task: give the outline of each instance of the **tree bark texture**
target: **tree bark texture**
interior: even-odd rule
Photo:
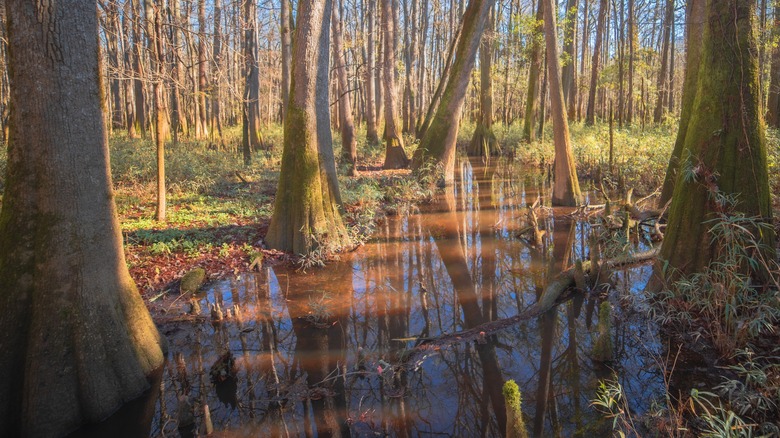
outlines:
[[[279,183],[274,206],[274,212],[266,238],[268,245],[273,248],[297,254],[305,254],[317,248],[336,250],[348,244],[349,240],[340,213],[341,203],[332,148],[328,94],[329,52],[331,0],[299,2],[297,16],[298,20],[293,41],[291,92],[287,116],[284,122],[284,145]]]
[[[687,40],[686,67],[681,106],[680,123],[673,151],[668,166],[659,201],[660,206],[665,205],[672,197],[675,185],[679,175],[680,160],[686,139],[686,135],[692,115],[693,108],[696,97],[703,38],[705,14],[705,0],[689,0],[687,6],[687,25],[686,36]]]
[[[494,0],[470,0],[463,17],[462,27],[450,78],[443,93],[439,107],[414,156],[413,170],[424,170],[429,164],[436,168],[440,166],[444,185],[452,184],[454,177],[455,151],[460,119],[467,89],[475,61],[476,53],[493,4]]]
[[[546,40],[548,75],[554,136],[555,156],[554,182],[552,196],[552,205],[575,206],[580,202],[581,196],[571,144],[565,103],[561,81],[559,54],[557,41],[555,0],[545,0],[544,24]]]
[[[127,271],[109,171],[109,155],[101,101],[97,11],[95,3],[87,0],[49,3],[9,0],[5,2],[10,25],[11,99],[11,139],[8,150],[8,172],[0,222],[0,332],[0,436],[63,436],[86,422],[100,421],[128,401],[141,395],[148,387],[147,376],[162,364],[164,344]]]
[[[703,37],[696,96],[686,131],[681,167],[686,167],[687,171],[681,171],[674,189],[666,235],[661,250],[661,257],[681,274],[700,272],[710,264],[717,254],[717,244],[708,231],[719,214],[743,214],[771,224],[772,213],[769,190],[766,143],[760,101],[757,39],[754,27],[756,0],[709,0],[706,7]],[[767,257],[775,257],[774,232],[765,230],[756,234],[756,238],[765,246],[759,250]],[[721,196],[738,196],[736,206],[727,206],[717,200]]]

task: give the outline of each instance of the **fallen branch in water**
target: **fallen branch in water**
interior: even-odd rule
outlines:
[[[413,348],[406,362],[413,363],[418,361],[419,356],[452,344],[474,341],[484,341],[485,337],[512,326],[522,321],[536,317],[553,308],[568,289],[576,283],[577,267],[575,266],[559,274],[549,283],[538,301],[517,315],[511,317],[488,322],[469,329],[453,333],[447,333],[431,338],[417,338],[421,343]],[[603,269],[615,269],[643,263],[653,259],[658,255],[660,247],[657,246],[649,250],[614,258],[600,263],[596,262],[599,266],[594,269],[592,261],[585,261],[581,263],[583,273],[588,274],[595,273]]]

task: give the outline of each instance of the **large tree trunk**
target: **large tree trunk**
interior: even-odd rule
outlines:
[[[590,84],[586,114],[586,125],[593,125],[595,122],[595,100],[598,82],[601,48],[604,29],[606,22],[608,6],[608,0],[601,0],[600,3],[595,42],[592,59]]]
[[[678,175],[670,210],[667,231],[661,250],[661,257],[680,274],[700,272],[714,260],[718,251],[718,243],[708,231],[720,214],[743,214],[747,217],[757,217],[768,226],[762,231],[752,230],[762,247],[755,249],[771,260],[775,256],[774,234],[771,230],[772,211],[769,191],[766,143],[762,120],[758,81],[757,41],[754,27],[756,0],[711,0],[707,2],[696,96],[688,122],[683,152],[686,162],[680,166],[691,169]],[[718,201],[723,196],[736,197],[737,203],[731,207]]]
[[[393,10],[393,0],[381,0],[381,13],[383,41],[384,45],[383,71],[385,127],[383,137],[385,144],[385,157],[383,168],[388,169],[404,168],[409,164],[409,160],[404,149],[404,144],[399,123],[396,87],[396,60],[397,18]]]
[[[332,16],[333,50],[334,68],[338,83],[338,100],[342,146],[342,158],[349,166],[349,171],[350,175],[356,175],[357,149],[357,145],[351,104],[349,94],[349,85],[347,77],[347,72],[345,64],[345,56],[342,44],[342,29],[338,7],[332,7]]]
[[[546,37],[547,60],[550,95],[553,124],[555,151],[555,177],[552,196],[552,205],[575,206],[580,202],[581,196],[574,158],[572,152],[564,97],[561,83],[559,54],[557,43],[555,0],[545,0],[544,25]]]
[[[463,104],[471,73],[475,63],[476,53],[494,1],[490,0],[470,0],[464,15],[460,36],[452,71],[438,109],[431,123],[414,155],[413,170],[426,170],[430,164],[435,168],[441,167],[443,182],[446,186],[454,181],[455,150]]]
[[[22,0],[8,0],[11,88],[11,138],[8,150],[8,173],[0,221],[0,350],[0,436],[63,436],[84,423],[101,420],[148,388],[147,376],[164,362],[164,339],[160,337],[127,271],[109,171],[108,146],[101,104],[97,10],[94,1],[53,2],[49,8],[38,8],[36,3]]]
[[[532,36],[529,72],[528,89],[526,99],[523,139],[528,142],[535,140],[535,122],[539,104],[539,100],[538,96],[540,87],[540,79],[543,67],[543,46],[542,35],[543,29],[534,28]],[[536,18],[536,22],[539,23],[543,20],[545,1],[539,0],[537,5]]]
[[[665,205],[672,197],[678,177],[681,156],[686,140],[686,136],[690,121],[697,92],[697,88],[701,58],[705,16],[705,0],[688,0],[686,15],[687,19],[686,40],[687,51],[686,56],[686,66],[683,90],[680,123],[673,151],[668,166],[659,201],[660,206]]]
[[[495,11],[493,8],[490,13],[488,31],[483,33],[482,42],[479,50],[480,58],[480,112],[468,151],[469,156],[490,156],[499,154],[499,145],[493,130],[493,95],[492,62],[494,54],[494,43],[495,37],[493,30],[495,23]]]
[[[335,250],[347,245],[349,241],[340,213],[341,202],[333,157],[328,94],[329,51],[331,0],[298,2],[298,20],[293,41],[293,54],[291,92],[287,116],[284,122],[284,145],[279,183],[274,206],[274,212],[266,238],[268,245],[273,248],[298,254],[306,254],[316,248]]]

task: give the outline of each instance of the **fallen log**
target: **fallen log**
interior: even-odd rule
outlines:
[[[421,357],[427,355],[432,350],[436,350],[449,345],[483,339],[487,336],[510,327],[520,322],[539,316],[555,306],[564,294],[576,281],[576,266],[560,273],[549,283],[538,301],[520,313],[511,317],[488,322],[469,329],[453,333],[446,333],[432,338],[417,338],[420,343],[414,347],[406,357],[405,363],[414,363],[419,362]],[[653,259],[659,254],[660,245],[648,250],[618,257],[601,262],[602,268],[615,269],[643,263]],[[591,261],[582,261],[582,269],[584,273],[590,273],[592,265]]]

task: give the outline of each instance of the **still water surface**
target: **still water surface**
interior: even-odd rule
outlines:
[[[507,417],[501,389],[505,380],[514,379],[522,390],[525,421],[531,436],[589,436],[608,432],[612,423],[591,406],[601,379],[619,379],[634,412],[642,412],[663,395],[663,379],[656,365],[661,352],[654,330],[635,308],[651,268],[641,267],[614,274],[614,286],[607,298],[613,303],[615,359],[608,367],[591,359],[591,349],[598,335],[598,306],[605,296],[576,296],[541,316],[478,339],[415,355],[408,354],[422,339],[452,333],[517,314],[532,305],[555,274],[588,257],[588,237],[593,228],[586,217],[569,217],[572,209],[549,209],[543,224],[547,231],[542,247],[535,247],[517,234],[526,227],[527,206],[550,191],[543,176],[501,161],[488,166],[463,160],[457,184],[430,204],[386,219],[368,244],[321,268],[302,273],[281,266],[265,267],[258,273],[212,284],[200,298],[203,318],[196,321],[171,321],[160,326],[170,343],[170,358],[151,397],[135,402],[102,427],[119,426],[118,435],[189,436],[206,434],[206,405],[216,436],[502,436]],[[240,309],[219,325],[210,322],[208,305],[218,301],[223,309]],[[190,305],[181,301],[171,304],[171,314],[184,313]]]

